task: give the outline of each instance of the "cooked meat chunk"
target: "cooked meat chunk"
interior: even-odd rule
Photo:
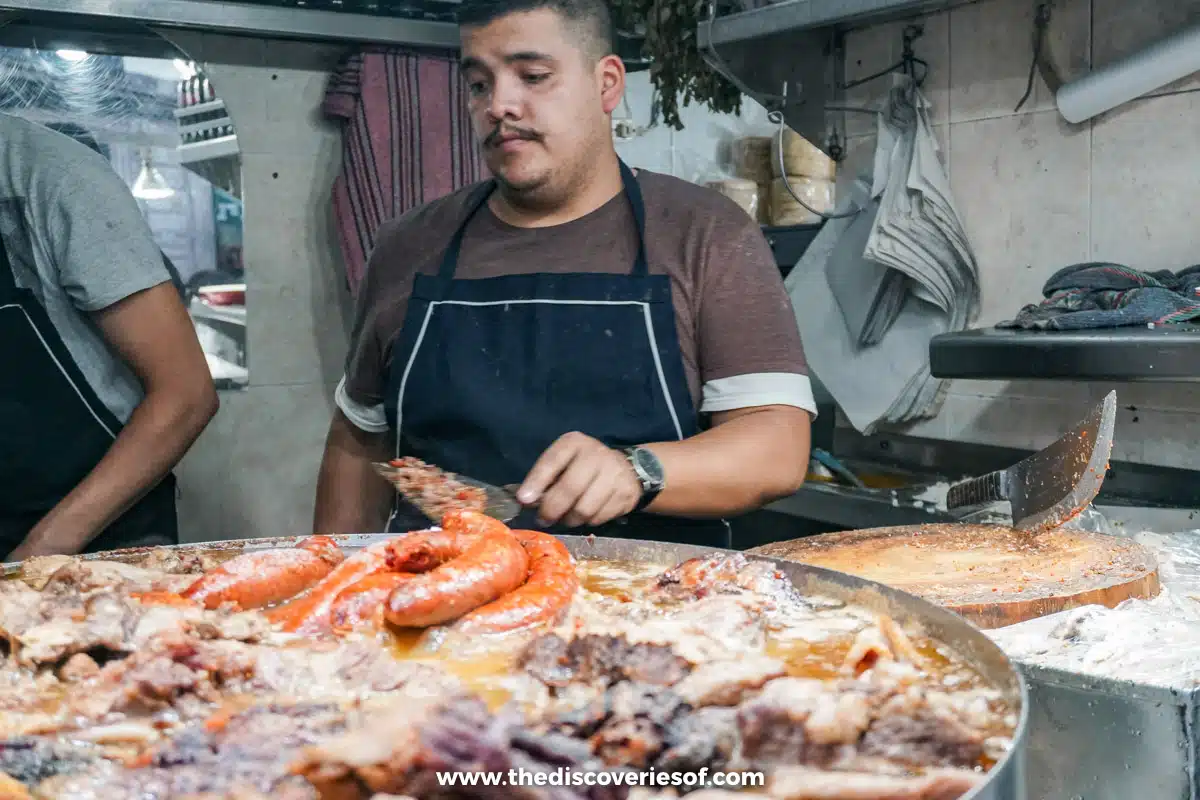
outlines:
[[[761,688],[768,680],[786,675],[786,664],[776,659],[753,655],[742,659],[711,662],[699,665],[695,670],[675,685],[675,690],[690,704],[695,707],[715,705],[732,706],[739,704],[749,692]]]
[[[712,707],[700,709],[679,715],[673,722],[666,732],[667,746],[655,761],[656,769],[667,771],[689,772],[707,768],[711,770],[723,770],[731,763],[736,749],[739,735],[736,709]]]
[[[16,577],[31,588],[38,591],[42,590],[56,571],[68,563],[77,560],[76,556],[62,555],[50,555],[46,556],[35,556],[22,561]]]
[[[62,681],[72,683],[95,677],[100,671],[100,667],[93,658],[85,653],[78,653],[68,658],[59,671],[59,676]]]
[[[970,729],[953,714],[932,708],[920,692],[911,692],[892,698],[879,709],[878,718],[873,721],[862,739],[861,750],[864,754],[884,757],[895,762],[915,767],[938,766],[969,767],[978,763],[983,754],[984,735],[979,731]]]
[[[637,643],[632,645],[622,637],[606,635],[586,635],[567,640],[554,633],[547,633],[532,641],[518,658],[518,666],[551,686],[563,686],[573,682],[606,685],[623,680],[669,686],[684,678],[691,665],[665,645]]]
[[[979,784],[982,776],[965,770],[932,770],[919,777],[906,777],[819,770],[803,767],[783,767],[774,771],[768,781],[768,795],[775,800],[955,800]]]
[[[307,782],[288,773],[287,764],[301,748],[342,732],[346,725],[346,714],[335,704],[255,705],[214,725],[194,724],[141,758],[142,767],[120,768],[106,763],[38,787],[45,796],[70,800],[109,800],[113,798],[169,798],[201,796],[286,798],[290,800],[315,800],[316,792]]]
[[[485,772],[507,774],[511,768],[531,773],[551,772],[560,767],[589,770],[599,767],[595,762],[575,760],[584,755],[561,746],[561,739],[523,732],[515,719],[493,716],[477,697],[461,696],[449,698],[413,697],[392,707],[382,707],[366,719],[363,725],[323,744],[307,748],[291,767],[315,786],[323,800],[365,800],[375,793],[453,800],[624,800],[627,787],[490,786],[481,784],[446,789],[438,783],[436,772],[472,773]]]
[[[32,785],[44,779],[57,775],[70,773],[84,769],[95,763],[97,755],[93,748],[83,745],[72,744],[41,737],[23,737],[0,741],[0,771],[23,783]]]
[[[837,756],[839,747],[853,745],[870,723],[869,709],[863,695],[832,690],[823,681],[795,678],[781,678],[765,684],[762,693],[738,708],[738,721],[741,737],[742,757],[759,764],[795,763],[800,764],[828,764]]]
[[[223,557],[215,552],[208,552],[197,550],[190,550],[155,548],[138,565],[145,569],[175,575],[184,575],[196,577],[219,565]]]
[[[186,587],[192,578],[181,576],[115,561],[91,560],[71,558],[49,576],[44,588],[52,591],[56,589],[67,589],[83,592],[119,588],[128,592],[167,591],[178,591]]]
[[[696,558],[685,561],[660,575],[654,589],[660,597],[678,600],[694,600],[716,594],[749,593],[777,602],[802,603],[801,598],[785,575],[768,561],[751,561],[739,553]]]

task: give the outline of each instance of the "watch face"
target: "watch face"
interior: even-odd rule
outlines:
[[[635,451],[633,455],[637,464],[645,473],[652,484],[657,485],[661,484],[664,479],[664,474],[662,466],[657,457],[650,450],[640,449]]]

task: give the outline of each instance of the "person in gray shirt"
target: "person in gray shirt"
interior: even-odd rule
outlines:
[[[131,193],[103,156],[65,135],[16,116],[0,113],[0,368],[0,554],[6,562],[47,554],[70,554],[136,546],[178,543],[173,468],[217,412],[218,400],[205,355],[151,233]]]

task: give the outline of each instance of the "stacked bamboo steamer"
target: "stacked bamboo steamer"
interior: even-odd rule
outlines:
[[[778,226],[819,223],[822,217],[804,208],[789,192],[780,169],[780,136],[765,137],[745,137],[734,141],[732,159],[735,173],[742,183],[741,192],[749,193],[748,184],[753,181],[756,197],[756,217],[760,223]],[[830,213],[834,206],[835,162],[818,148],[791,129],[785,128],[782,137],[782,160],[791,189],[802,198],[807,205],[824,213]]]

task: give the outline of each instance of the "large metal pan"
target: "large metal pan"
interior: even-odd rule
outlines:
[[[856,576],[795,562],[777,560],[749,553],[740,553],[750,560],[771,562],[803,593],[823,595],[888,615],[902,624],[915,623],[928,635],[954,651],[1021,710],[1010,753],[990,770],[988,780],[960,800],[1027,800],[1026,773],[1026,748],[1030,700],[1025,680],[993,641],[960,616],[915,596]],[[562,535],[561,539],[577,560],[626,560],[669,566],[689,558],[736,551],[640,540]],[[245,552],[291,546],[305,537],[295,536],[197,543],[167,547],[172,550],[230,551]],[[351,534],[334,536],[345,551],[352,552],[395,535],[391,534]],[[133,548],[86,555],[86,559],[134,561],[156,548]],[[11,574],[20,568],[16,562],[0,565],[3,575]]]

